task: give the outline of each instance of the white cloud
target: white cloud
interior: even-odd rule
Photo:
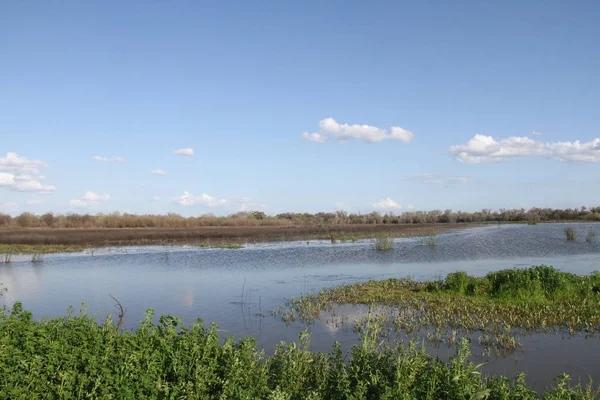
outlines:
[[[0,172],[0,186],[11,186],[15,184],[15,175],[11,173]]]
[[[158,196],[153,196],[151,199],[151,201],[155,202],[160,200],[160,197]]]
[[[13,211],[18,208],[18,205],[16,203],[10,202],[3,202],[5,203],[0,203],[0,212],[8,212]]]
[[[191,148],[183,148],[173,151],[173,154],[183,156],[193,156],[194,154],[194,150]]]
[[[46,200],[42,199],[31,199],[33,200],[28,200],[26,201],[27,205],[37,205],[41,204]]]
[[[47,194],[52,192],[56,190],[56,187],[51,185],[45,185],[40,182],[36,180],[28,180],[24,181],[18,181],[13,185],[13,189],[18,191],[25,192],[37,192],[43,194]]]
[[[472,164],[501,161],[508,157],[527,156],[544,156],[566,162],[600,162],[600,137],[584,143],[579,141],[569,142],[540,142],[527,137],[513,137],[497,140],[493,137],[477,134],[464,145],[450,146],[449,151],[460,162]]]
[[[95,161],[99,162],[112,163],[117,163],[124,162],[125,160],[125,158],[116,156],[110,157],[94,156],[92,159]]]
[[[241,211],[260,211],[267,212],[269,208],[266,204],[253,202],[251,199],[245,198],[244,198],[237,200],[238,205],[239,203],[238,210]]]
[[[217,199],[207,194],[202,194],[198,196],[195,196],[187,191],[183,191],[185,192],[180,196],[172,199],[173,202],[180,205],[185,206],[202,205],[210,207],[219,207],[227,205],[231,202],[226,199]]]
[[[391,127],[389,130],[369,125],[347,124],[340,124],[332,118],[327,118],[319,121],[320,133],[312,133],[304,132],[301,137],[307,140],[322,143],[326,141],[328,135],[339,140],[345,140],[356,139],[363,140],[369,143],[376,143],[385,140],[398,140],[405,143],[410,143],[413,137],[412,133],[402,128],[395,126]]]
[[[108,202],[111,198],[109,194],[98,194],[94,192],[88,191],[84,195],[77,199],[74,199],[70,201],[71,206],[78,208],[86,208],[98,205],[102,202]]]
[[[380,209],[398,209],[398,210],[402,208],[400,204],[396,203],[395,201],[388,197],[389,198],[382,199],[376,202],[372,203],[371,204],[372,207]]]
[[[160,169],[155,169],[157,170],[152,170],[151,173],[155,175],[163,176],[167,175],[167,171],[166,173],[165,171]]]
[[[0,157],[0,186],[6,186],[12,190],[25,192],[29,191],[43,193],[49,193],[57,189],[51,185],[43,185],[40,181],[46,178],[40,174],[39,169],[48,167],[46,163],[40,160],[31,160],[26,157],[20,156],[16,153],[8,152],[4,158]]]
[[[410,204],[407,206],[407,209],[413,209],[416,207],[414,205]]]
[[[336,202],[336,206],[335,204],[337,210],[348,211],[350,211],[351,208],[352,207],[342,202]]]
[[[545,134],[543,132],[535,131],[535,130],[531,132],[531,135],[536,135],[540,136]]]
[[[320,143],[326,142],[327,141],[327,137],[318,133],[312,133],[304,132],[301,137],[305,140]]]
[[[405,180],[416,181],[426,184],[451,185],[456,185],[465,184],[471,181],[471,176],[445,176],[425,173],[421,174],[404,177]]]

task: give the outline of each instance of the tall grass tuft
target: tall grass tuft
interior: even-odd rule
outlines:
[[[5,254],[0,254],[0,263],[2,263],[6,264],[11,263],[12,259],[12,253],[3,253]]]
[[[39,252],[35,252],[37,253],[33,253],[32,256],[31,262],[34,263],[39,263],[43,262],[43,253]]]
[[[567,240],[572,241],[576,240],[576,233],[573,227],[566,227],[564,230],[566,237]]]
[[[429,235],[424,237],[421,242],[421,245],[429,247],[435,247],[438,245],[437,240],[437,232],[434,230],[429,233]]]
[[[596,232],[590,229],[587,233],[586,238],[586,242],[593,242],[596,240],[597,234]]]
[[[375,238],[374,243],[374,249],[378,251],[388,251],[393,249],[394,245],[393,239],[390,235],[386,234],[380,234]]]

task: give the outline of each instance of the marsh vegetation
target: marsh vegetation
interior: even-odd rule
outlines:
[[[489,273],[483,277],[473,277],[464,272],[450,273],[443,279],[420,282],[408,278],[366,282],[325,289],[320,292],[288,300],[287,307],[276,310],[275,314],[287,321],[299,320],[311,323],[317,319],[326,311],[334,311],[336,305],[347,304],[384,305],[382,319],[387,327],[410,334],[425,330],[430,341],[440,341],[449,337],[448,343],[455,342],[458,334],[466,335],[478,332],[480,343],[489,350],[515,350],[518,346],[518,337],[523,334],[556,332],[560,331],[573,335],[580,333],[591,336],[600,332],[600,272],[581,276],[560,271],[548,266],[542,265],[524,269],[509,269]],[[360,328],[360,320],[354,328]]]
[[[122,331],[110,316],[100,325],[83,311],[76,317],[70,311],[66,317],[36,321],[18,302],[11,309],[4,308],[0,314],[0,341],[4,350],[0,353],[0,398],[113,398],[128,399],[151,398],[224,399],[351,399],[417,398],[438,399],[593,399],[598,396],[593,384],[569,386],[567,374],[557,377],[555,384],[544,393],[538,394],[527,385],[522,374],[513,379],[502,377],[485,377],[479,370],[480,366],[469,362],[469,343],[465,340],[458,341],[455,355],[446,362],[430,355],[417,343],[388,345],[379,341],[380,326],[372,320],[361,333],[362,340],[345,355],[337,342],[329,353],[310,352],[310,336],[303,332],[297,342],[278,344],[271,357],[266,357],[250,336],[237,341],[231,337],[222,342],[215,324],[206,329],[201,319],[187,327],[180,328],[181,319],[163,314],[155,325],[152,310],[148,310],[144,319],[135,331]]]

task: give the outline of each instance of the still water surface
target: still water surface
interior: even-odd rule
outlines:
[[[566,241],[563,229],[567,224],[541,224],[537,225],[508,225],[469,229],[437,236],[438,247],[422,246],[419,238],[396,239],[394,249],[388,252],[375,252],[370,241],[334,244],[323,241],[260,244],[237,250],[162,246],[99,249],[83,253],[46,255],[42,264],[32,264],[29,257],[16,257],[11,264],[0,266],[0,280],[8,290],[0,304],[10,305],[18,300],[37,317],[63,316],[69,304],[77,308],[85,300],[88,310],[101,320],[116,309],[109,294],[119,299],[127,309],[125,328],[136,328],[146,308],[153,307],[157,315],[168,314],[179,316],[188,324],[201,317],[205,322],[216,322],[226,335],[253,335],[268,352],[277,342],[297,340],[299,331],[307,327],[299,323],[288,326],[268,313],[285,303],[285,299],[330,286],[367,280],[409,276],[419,280],[435,278],[459,269],[478,276],[497,269],[545,264],[570,272],[582,274],[600,270],[600,240],[586,241],[587,232],[593,230],[600,238],[600,224],[568,224],[576,229],[578,237],[574,242]],[[526,372],[535,388],[544,389],[558,373],[567,372],[576,380],[591,377],[600,382],[600,338],[571,337],[559,335],[530,336],[520,339],[526,351],[506,358],[480,358],[481,349],[473,344],[474,362],[489,361],[484,371],[512,376],[519,371]],[[313,350],[328,351],[336,340],[347,346],[356,342],[356,336],[351,330],[339,329],[322,320],[311,326]],[[366,312],[362,307],[343,307],[349,318],[358,318]],[[429,350],[443,358],[455,351],[443,346]]]

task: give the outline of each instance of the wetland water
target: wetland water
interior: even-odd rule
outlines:
[[[377,252],[370,241],[334,244],[323,241],[260,244],[237,250],[157,246],[100,249],[83,253],[46,255],[42,263],[32,263],[30,256],[15,256],[12,263],[0,266],[0,280],[8,290],[0,302],[8,306],[18,300],[38,318],[65,315],[69,304],[77,310],[85,299],[89,313],[95,313],[100,321],[115,311],[115,304],[109,295],[116,297],[127,309],[125,329],[136,327],[146,309],[152,306],[157,315],[170,314],[181,317],[186,324],[200,317],[206,322],[216,322],[223,331],[221,335],[253,335],[268,352],[281,340],[293,341],[306,326],[298,322],[288,326],[268,312],[285,304],[285,299],[325,287],[368,280],[410,276],[418,280],[436,278],[459,269],[478,276],[497,269],[547,264],[568,272],[583,274],[600,270],[600,224],[564,224],[508,225],[475,228],[437,235],[437,247],[422,246],[420,238],[396,239],[393,251]],[[504,358],[482,356],[475,339],[472,346],[474,362],[490,361],[484,367],[484,372],[512,376],[519,371],[527,373],[529,383],[537,389],[544,389],[558,373],[568,372],[575,381],[591,377],[600,382],[600,340],[598,336],[585,339],[582,333],[571,338],[562,334],[524,336],[520,340],[525,350]],[[328,324],[323,318],[311,326],[313,351],[329,351],[336,340],[347,346],[358,341],[353,331]],[[345,306],[342,311],[352,320],[365,314],[364,307]],[[444,358],[455,351],[442,342],[440,348],[430,347],[430,352]],[[577,231],[577,241],[567,241],[564,232],[566,225]],[[589,230],[597,232],[595,240],[587,243],[586,236]]]

